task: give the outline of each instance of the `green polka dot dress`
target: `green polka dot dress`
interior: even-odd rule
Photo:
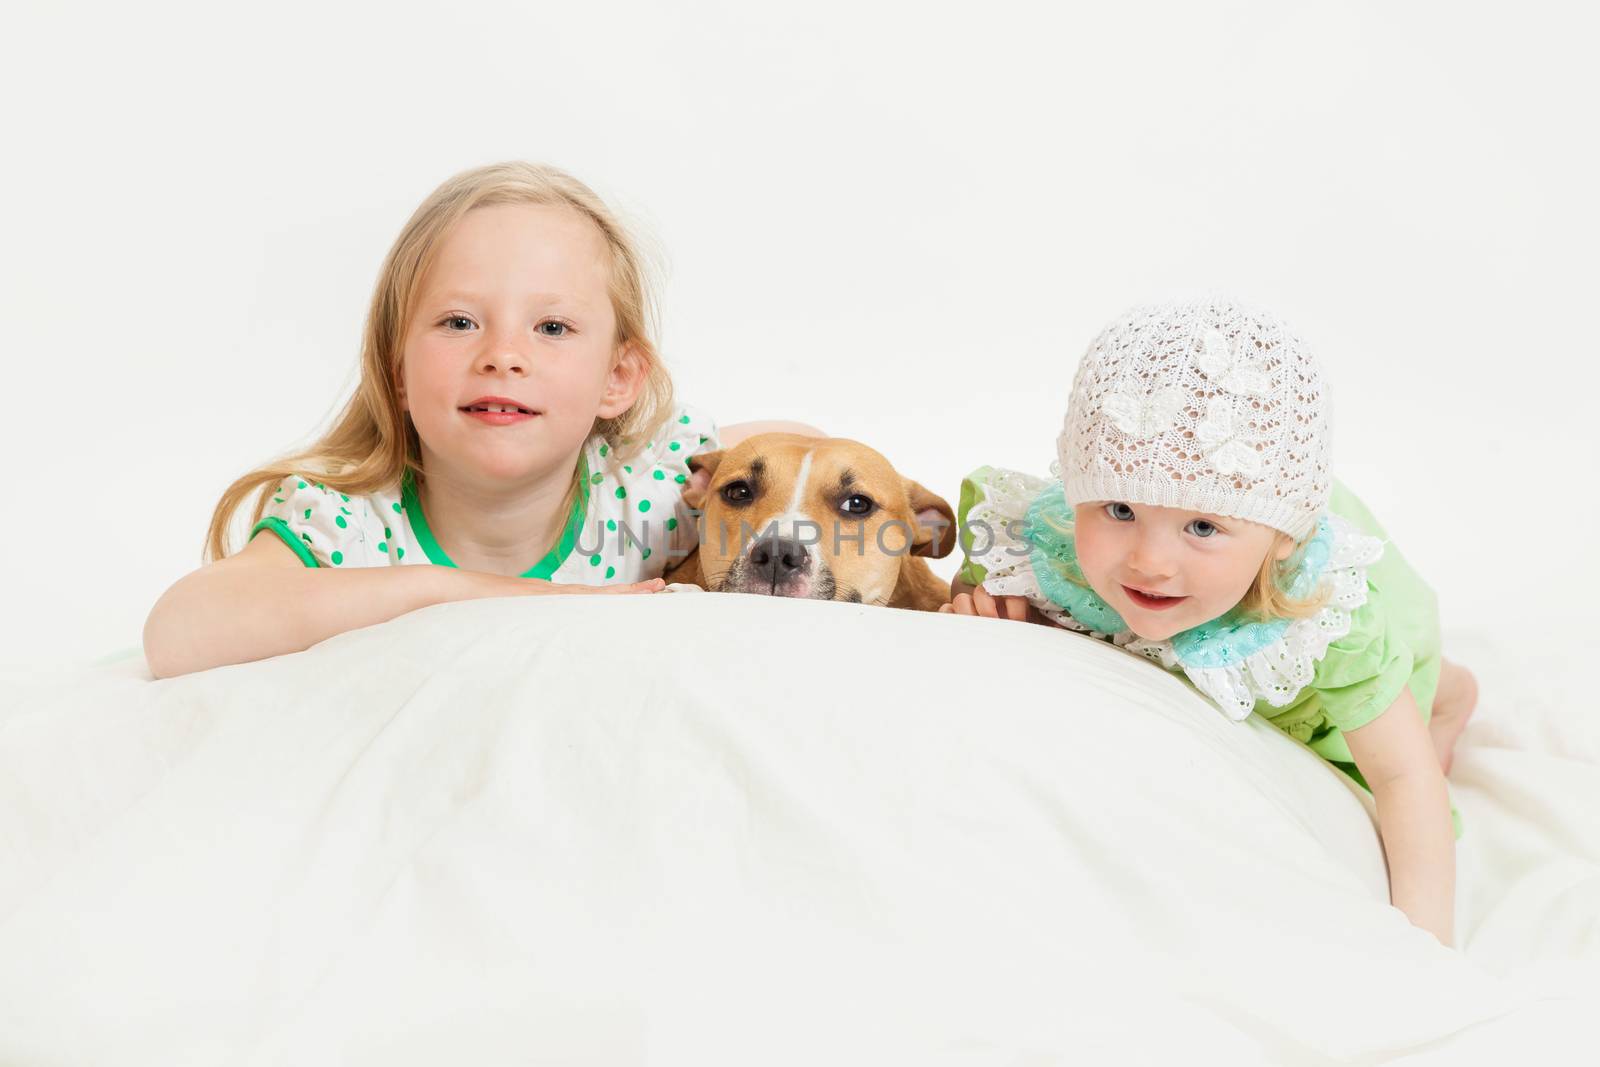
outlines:
[[[682,496],[689,483],[688,458],[720,448],[716,425],[698,410],[681,405],[646,444],[625,454],[597,435],[586,442],[580,457],[579,492],[556,544],[524,576],[571,584],[604,585],[635,582],[659,576],[695,547],[697,524]],[[276,487],[250,536],[265,532],[275,535],[309,567],[344,568],[429,564],[455,567],[428,521],[419,494],[409,480],[391,490],[363,496],[343,493],[306,474],[288,477]]]
[[[600,585],[633,582],[660,576],[695,547],[698,524],[682,497],[689,484],[689,457],[721,448],[714,422],[694,408],[680,406],[653,437],[632,453],[624,453],[598,438],[591,438],[583,452],[589,490],[585,519],[573,553],[559,565],[553,580],[566,583]]]
[[[288,477],[271,496],[261,520],[252,529],[251,536],[266,532],[277,536],[309,567],[344,569],[359,567],[423,564],[431,562],[421,535],[407,511],[407,494],[400,489],[363,496],[346,494],[307,475]]]

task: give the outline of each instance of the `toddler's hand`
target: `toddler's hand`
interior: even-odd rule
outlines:
[[[973,588],[970,593],[964,592],[957,594],[950,603],[942,606],[940,612],[1049,624],[1048,620],[1034,610],[1024,596],[992,596],[980,585]]]

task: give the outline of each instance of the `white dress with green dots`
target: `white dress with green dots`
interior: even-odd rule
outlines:
[[[715,423],[692,407],[679,406],[660,437],[624,461],[598,434],[587,440],[579,458],[579,491],[557,545],[523,576],[560,583],[594,585],[629,583],[657,577],[695,547],[697,532],[692,513],[681,497],[688,483],[688,457],[720,447]],[[359,567],[425,564],[456,566],[434,537],[410,476],[393,489],[364,496],[347,495],[327,486],[316,475],[292,476],[279,485],[250,536],[269,530],[293,550],[307,567]]]

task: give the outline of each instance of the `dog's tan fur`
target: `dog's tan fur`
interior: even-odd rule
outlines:
[[[703,512],[700,547],[667,575],[667,580],[719,591],[764,592],[777,595],[853,601],[936,612],[948,599],[947,584],[932,573],[923,557],[947,556],[956,543],[953,511],[946,501],[898,473],[881,454],[856,441],[778,433],[754,436],[729,449],[690,458],[690,469],[711,476],[704,489],[692,486],[685,496],[686,503]],[[748,556],[751,543],[778,520],[791,521],[800,514],[819,530],[808,581],[796,580],[791,587],[772,579],[771,588],[755,588]],[[874,505],[864,516],[852,513],[864,498]]]

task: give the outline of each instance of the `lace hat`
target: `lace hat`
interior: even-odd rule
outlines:
[[[1223,298],[1137,307],[1112,322],[1089,347],[1078,369],[1057,451],[1067,503],[1117,501],[1205,512],[1259,522],[1301,540],[1313,530],[1330,497],[1328,407],[1317,363],[1306,345],[1277,317]]]

